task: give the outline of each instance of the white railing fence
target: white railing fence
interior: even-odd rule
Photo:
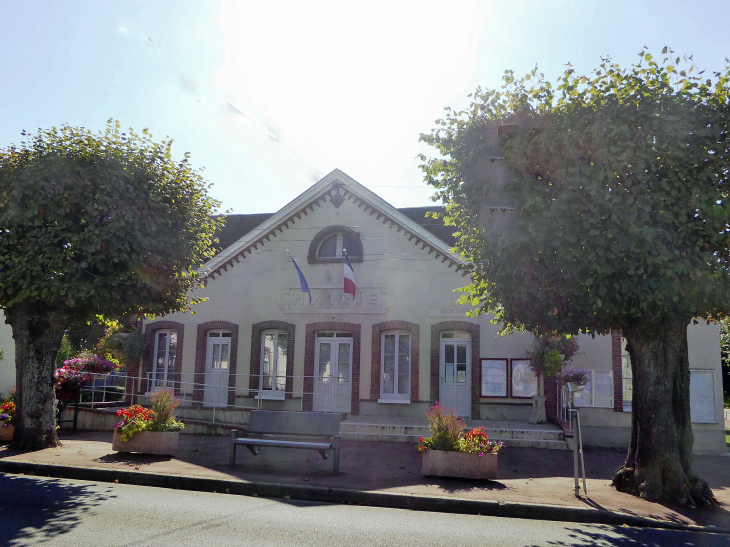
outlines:
[[[155,377],[154,373],[148,373],[145,377],[129,376],[123,373],[113,373],[109,375],[101,374],[93,374],[93,381],[81,389],[80,403],[82,407],[93,408],[116,406],[123,407],[133,404],[149,404],[149,397],[164,386],[173,389],[177,398],[181,401],[181,408],[195,408],[210,409],[212,413],[212,421],[216,423],[216,410],[253,410],[262,409],[267,401],[294,400],[299,402],[299,410],[303,410],[304,400],[308,396],[315,405],[315,397],[321,397],[325,412],[335,412],[338,407],[338,398],[349,397],[347,389],[341,390],[339,386],[349,387],[350,382],[334,376],[321,382],[321,390],[315,394],[316,377],[303,375],[274,378],[272,384],[285,389],[262,389],[257,375],[252,383],[250,374],[231,374],[222,376],[223,382],[210,383],[181,380],[179,373],[166,378]]]
[[[573,435],[573,425],[570,416],[570,412],[572,408],[570,393],[567,386],[558,384],[556,387],[557,393],[557,416],[566,434]]]

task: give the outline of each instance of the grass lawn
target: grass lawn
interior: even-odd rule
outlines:
[[[726,446],[730,447],[730,430],[726,430],[725,432],[726,436]]]

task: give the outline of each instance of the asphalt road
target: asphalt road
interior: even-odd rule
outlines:
[[[457,545],[542,546],[580,545],[607,546],[730,546],[730,536],[676,531],[447,514],[269,499],[103,483],[0,474],[0,545],[7,546],[149,546],[167,545],[182,546],[284,545],[333,546],[411,545],[420,547]]]

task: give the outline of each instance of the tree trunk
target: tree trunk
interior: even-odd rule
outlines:
[[[64,323],[58,314],[32,305],[21,305],[7,309],[7,317],[12,329],[15,342],[16,357],[17,417],[12,447],[24,450],[36,450],[60,445],[56,431],[54,381],[53,375],[56,357],[64,333]]]
[[[687,340],[687,320],[677,317],[660,323],[630,328],[624,332],[633,370],[633,386],[631,438],[626,463],[614,474],[613,483],[618,490],[636,495],[649,500],[666,499],[690,506],[710,506],[718,504],[707,483],[694,473],[692,466],[693,437],[690,414],[690,379]]]

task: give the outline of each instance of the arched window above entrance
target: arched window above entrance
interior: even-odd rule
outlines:
[[[345,249],[350,262],[363,262],[363,249],[362,242],[358,233],[348,227],[339,225],[327,227],[318,233],[313,239],[310,245],[308,256],[308,262],[311,264],[322,263],[344,263]]]

